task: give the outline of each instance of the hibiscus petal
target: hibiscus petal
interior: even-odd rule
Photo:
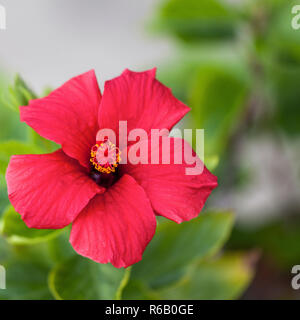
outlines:
[[[134,178],[144,189],[151,202],[153,208],[156,214],[163,216],[178,223],[189,220],[198,216],[212,190],[217,187],[217,177],[210,173],[186,141],[178,138],[173,138],[165,137],[161,139],[160,144],[156,144],[151,148],[150,140],[141,142],[140,147],[143,148],[142,144],[148,144],[148,164],[138,164],[134,165],[129,162],[121,167],[122,172],[128,174]],[[186,168],[193,168],[196,164],[189,164],[185,161],[184,152],[196,157],[198,165],[201,165],[203,170],[201,174],[197,175],[186,175]],[[168,141],[170,144],[170,164],[162,164],[162,144]],[[159,164],[151,164],[151,157],[154,159],[159,158]],[[179,162],[173,161],[177,156],[177,159],[182,158],[182,164],[174,164]],[[134,144],[131,148],[135,148]]]
[[[119,131],[119,121],[127,121],[127,125],[128,131],[137,128],[143,129],[149,134],[151,129],[166,129],[170,130],[191,109],[174,97],[170,89],[165,86],[155,79],[155,75],[156,69],[149,70],[144,72],[133,72],[126,69],[121,76],[106,82],[104,91],[99,110],[99,127],[103,129],[110,128],[117,134]]]
[[[116,267],[127,267],[141,260],[143,252],[155,233],[156,225],[156,219],[148,199],[144,191],[131,176],[125,175],[103,195],[96,196],[80,214],[74,222],[72,226],[70,241],[73,247],[78,253],[95,261],[101,263],[111,263]]]
[[[28,227],[40,229],[59,229],[64,227],[72,222],[80,212],[97,193],[106,191],[97,185],[83,170],[85,169],[75,160],[70,158],[64,154],[61,149],[51,154],[39,155],[27,155],[13,156],[10,161],[6,174],[9,199]]]
[[[122,74],[123,75],[128,75],[130,76],[132,74],[146,74],[151,77],[154,78],[156,77],[156,74],[157,68],[154,68],[146,71],[140,72],[134,72],[128,69],[125,69]]]
[[[90,71],[70,80],[46,97],[41,99],[31,100],[29,106],[21,107],[21,121],[24,121],[43,137],[56,142],[61,145],[65,153],[71,157],[76,159],[83,165],[87,167],[89,166],[90,149],[95,142],[98,129],[97,119],[101,96],[96,77],[94,71]]]

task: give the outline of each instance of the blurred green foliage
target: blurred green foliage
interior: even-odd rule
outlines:
[[[126,286],[130,276],[130,268],[124,269],[118,269],[108,264],[100,264],[89,260],[78,255],[58,264],[50,273],[48,281],[51,292],[55,298],[61,300],[65,299],[70,300],[105,300],[120,299],[122,294],[122,289]]]
[[[157,23],[163,30],[168,31],[185,41],[198,41],[202,39],[215,39],[232,38],[236,33],[236,27],[240,18],[239,13],[234,6],[230,6],[224,2],[221,2],[217,0],[204,0],[200,1],[196,0],[189,0],[187,1],[177,0],[167,1],[160,11]]]
[[[192,109],[192,114],[183,125],[188,127],[205,129],[205,162],[209,169],[213,169],[219,179],[218,194],[224,197],[227,190],[238,190],[253,182],[251,171],[244,171],[244,163],[238,162],[236,154],[240,150],[239,146],[249,138],[259,141],[262,135],[279,137],[288,145],[299,140],[300,130],[300,31],[292,28],[291,23],[293,18],[292,9],[300,1],[272,0],[256,0],[234,1],[220,0],[208,1],[186,0],[162,0],[159,6],[158,13],[153,22],[153,30],[158,34],[162,34],[170,36],[177,49],[159,73],[159,79],[173,89],[175,95],[187,103]],[[274,270],[282,270],[286,283],[289,283],[289,274],[292,266],[299,263],[300,251],[297,238],[299,231],[298,215],[300,210],[295,203],[287,207],[280,217],[258,226],[246,227],[241,224],[235,226],[227,248],[237,250],[261,249],[262,257],[261,270],[265,259],[272,261],[274,266],[270,276],[271,282],[264,285],[272,288],[280,277]],[[296,163],[294,168],[286,168],[297,174],[298,182],[300,177],[299,167]],[[212,165],[211,166],[211,159],[220,159]],[[291,296],[291,294],[282,293],[282,296]],[[261,166],[271,166],[267,162]]]
[[[154,22],[155,30],[159,32],[167,32],[177,40],[177,52],[165,68],[159,75],[160,79],[174,89],[174,93],[189,104],[193,110],[193,119],[194,127],[206,129],[206,143],[207,154],[214,153],[222,153],[226,147],[228,140],[249,114],[256,107],[265,110],[259,110],[263,115],[258,119],[262,122],[267,121],[272,129],[275,128],[287,135],[296,135],[299,131],[300,110],[299,105],[300,98],[298,89],[300,66],[300,42],[299,32],[292,29],[291,24],[292,16],[291,9],[298,1],[266,0],[254,0],[233,2],[220,0],[208,1],[186,0],[168,0],[162,2],[159,14]],[[219,143],[222,138],[224,143]],[[255,101],[251,100],[255,95]]]
[[[202,300],[226,300],[238,298],[247,286],[253,275],[253,270],[252,265],[248,263],[246,255],[232,254],[228,254],[217,260],[198,261],[189,266],[188,271],[182,279],[173,285],[170,286],[159,291],[158,294],[161,299],[196,299],[195,298]]]
[[[1,234],[5,237],[7,241],[13,244],[30,244],[39,243],[50,239],[56,236],[61,230],[50,230],[42,229],[44,230],[36,229],[29,229],[22,220],[20,215],[16,212],[12,206],[9,206],[7,210],[4,213],[1,222],[1,226],[0,230]]]
[[[132,267],[131,278],[129,283],[125,288],[123,295],[125,299],[232,299],[238,297],[249,283],[253,275],[253,266],[243,261],[243,255],[230,255],[216,258],[216,254],[221,248],[229,236],[233,222],[233,217],[231,213],[222,213],[212,212],[206,213],[192,221],[178,226],[171,222],[163,222],[158,228],[157,234],[145,252],[143,260]]]
[[[300,259],[300,252],[299,247],[300,235],[299,231],[300,227],[300,223],[299,218],[295,217],[292,221],[286,221],[278,218],[268,223],[258,227],[244,226],[240,226],[233,231],[228,247],[233,250],[242,248],[246,250],[254,248],[259,248],[263,250],[269,259],[273,261],[282,271],[290,271],[293,265],[296,265]]]
[[[205,128],[205,156],[211,156],[217,154],[221,154],[224,150],[230,136],[236,128],[239,119],[244,110],[245,101],[247,97],[247,82],[240,75],[235,73],[233,68],[218,67],[218,66],[207,64],[198,68],[194,81],[190,88],[190,94],[188,98],[189,105],[196,106],[205,106],[205,108],[192,108],[192,116],[199,128]]]
[[[132,275],[132,279],[145,283],[151,288],[155,288],[164,286],[182,277],[186,266],[191,262],[211,256],[219,251],[229,236],[233,222],[233,217],[231,213],[206,213],[189,223],[184,223],[177,225],[171,222],[164,222],[159,225],[157,231],[157,235],[149,245],[145,253],[142,261],[133,266]],[[156,261],[160,261],[159,266]]]

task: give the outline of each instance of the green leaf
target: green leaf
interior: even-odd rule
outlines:
[[[36,145],[46,152],[51,152],[57,149],[58,147],[55,143],[45,139],[35,132],[30,128],[26,127],[26,125],[21,123],[18,114],[11,112],[9,112],[10,110],[4,108],[4,106],[9,107],[11,110],[18,111],[20,106],[27,106],[30,100],[37,98],[37,95],[32,91],[21,77],[18,74],[15,79],[14,84],[7,89],[9,90],[4,89],[0,87],[0,126],[1,124],[0,140],[6,138],[21,138],[26,137],[26,129],[29,134],[30,143]],[[0,148],[1,151],[1,145]]]
[[[206,157],[204,161],[206,166],[210,171],[214,171],[218,166],[220,160],[219,156],[215,156],[217,155],[213,156]]]
[[[71,228],[71,225],[63,229],[63,232],[59,233],[57,237],[55,237],[48,242],[48,248],[51,258],[55,263],[56,264],[60,262],[64,261],[72,257],[77,254],[74,250],[69,241]]]
[[[109,264],[100,264],[77,255],[57,265],[51,272],[48,279],[49,287],[54,297],[59,300],[85,300],[94,299],[98,300],[113,299],[120,299],[122,291],[128,281],[130,269],[118,269]]]
[[[131,281],[124,291],[124,299],[155,300],[225,300],[238,298],[248,286],[253,277],[253,268],[250,256],[239,254],[228,254],[218,259],[202,260],[197,261],[188,266],[184,275],[176,282],[168,286],[161,288],[154,289],[147,286],[142,280]]]
[[[0,300],[48,300],[53,298],[47,284],[47,278],[52,266],[52,264],[47,251],[47,243],[29,246],[11,246],[10,252],[5,261],[1,261],[1,264],[6,268],[6,290],[0,290]]]
[[[198,69],[198,73],[195,79],[193,86],[191,87],[189,103],[192,109],[193,118],[194,124],[197,128],[205,130],[205,156],[212,156],[219,155],[225,150],[227,142],[237,126],[245,109],[248,90],[248,85],[246,75],[223,66],[209,65],[205,65]]]
[[[0,290],[0,300],[46,300],[53,299],[47,287],[47,275],[48,271],[47,267],[36,265],[31,262],[20,262],[16,263],[10,264],[5,265],[6,271],[6,290]]]
[[[2,95],[2,101],[4,105],[16,111],[19,111],[19,107],[28,105],[30,100],[38,98],[37,97],[37,96],[29,87],[21,77],[21,76],[17,74],[14,81],[14,84],[9,87],[7,92]]]
[[[5,178],[3,174],[0,174],[0,219],[2,215],[2,214],[5,209],[9,204],[8,196],[7,195],[7,191],[6,182]]]
[[[0,174],[4,175],[10,159],[12,155],[33,154],[37,154],[41,153],[41,151],[37,146],[19,141],[15,141],[11,141],[1,142],[0,145]]]
[[[168,30],[180,38],[186,41],[197,41],[205,39],[224,39],[233,38],[236,33],[236,28],[241,16],[236,7],[228,5],[224,1],[214,0],[184,0],[168,0],[163,5],[159,13],[159,17],[156,22],[157,28],[164,30]]]
[[[19,114],[12,111],[12,110],[5,108],[5,107],[1,101],[0,102],[0,129],[1,127],[0,134],[0,141],[1,141],[9,139],[24,139],[25,136],[26,138],[26,124],[20,122]],[[0,96],[1,94],[1,87],[0,89]]]
[[[189,269],[187,273],[178,283],[174,285],[159,291],[158,293],[161,299],[181,299],[218,300],[237,299],[249,284],[253,276],[253,269],[246,255],[236,254],[228,255],[228,254],[217,260],[205,261],[200,261],[192,265]]]
[[[60,148],[60,146],[54,142],[46,139],[40,135],[35,131],[32,128],[28,127],[28,134],[30,143],[31,143],[47,153],[51,153]]]
[[[10,246],[4,238],[0,236],[0,264],[1,264],[6,260],[8,255],[9,255],[10,247]]]
[[[159,225],[155,236],[144,253],[143,260],[133,266],[132,275],[132,279],[139,279],[145,282],[151,287],[155,288],[167,284],[176,280],[181,276],[187,264],[197,259],[213,255],[220,249],[229,236],[233,223],[233,215],[228,212],[224,213],[203,213],[200,217],[189,222],[185,222],[179,225],[173,222],[165,222]]]
[[[24,245],[37,243],[49,240],[57,236],[63,230],[50,230],[42,229],[44,230],[38,229],[28,228],[21,218],[20,214],[17,213],[11,205],[2,216],[0,227],[0,233],[5,237],[7,241],[13,244],[20,244]]]
[[[42,97],[46,97],[47,96],[52,92],[55,90],[51,87],[45,87],[43,91],[43,93]]]

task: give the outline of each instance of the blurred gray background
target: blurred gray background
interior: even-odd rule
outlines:
[[[155,0],[128,0],[124,1],[114,0],[107,1],[101,0],[25,0],[0,0],[0,4],[5,6],[7,13],[7,31],[0,31],[0,55],[1,67],[5,66],[10,72],[19,72],[31,84],[34,89],[39,90],[48,85],[55,87],[61,84],[69,78],[93,68],[96,70],[100,84],[103,85],[104,81],[118,75],[126,68],[140,70],[158,65],[160,61],[166,59],[171,51],[171,46],[167,39],[151,37],[146,30],[146,25],[156,8],[159,1]]]

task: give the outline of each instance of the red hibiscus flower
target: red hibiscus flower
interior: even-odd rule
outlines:
[[[101,263],[111,263],[116,267],[126,267],[141,260],[143,252],[154,235],[156,227],[156,215],[160,215],[179,223],[195,218],[200,212],[212,190],[217,186],[217,179],[205,167],[201,175],[186,175],[185,170],[191,164],[122,164],[119,157],[123,151],[106,141],[96,141],[97,132],[102,128],[108,128],[118,132],[119,120],[127,121],[128,130],[139,128],[144,129],[149,135],[152,128],[170,130],[190,109],[174,97],[169,89],[155,79],[155,69],[144,72],[124,71],[122,75],[105,83],[104,95],[102,96],[93,70],[72,79],[46,97],[31,101],[29,106],[20,107],[21,119],[42,136],[61,145],[61,149],[51,154],[12,156],[6,174],[9,199],[28,227],[40,229],[60,229],[72,223],[70,241],[73,247],[79,254]],[[107,155],[114,154],[116,161],[111,164],[102,164],[97,155],[98,149],[104,146]],[[171,156],[175,156],[178,151],[174,146],[175,138],[163,137],[171,141]],[[186,149],[192,148],[182,140]],[[149,157],[157,151],[152,148]],[[132,142],[127,150],[135,146]]]

